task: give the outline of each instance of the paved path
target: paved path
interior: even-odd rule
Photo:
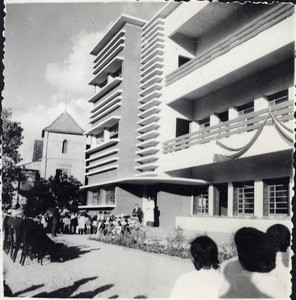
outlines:
[[[144,252],[119,246],[105,244],[96,241],[88,240],[88,236],[65,235],[54,238],[56,242],[62,242],[67,246],[63,249],[66,259],[63,263],[52,263],[46,258],[42,266],[35,260],[32,262],[29,258],[23,267],[18,262],[13,263],[8,255],[4,255],[3,262],[5,271],[5,275],[6,282],[11,289],[15,296],[28,297],[36,297],[67,298],[71,297],[80,298],[166,298],[168,297],[176,279],[182,274],[194,269],[191,261],[172,257]]]

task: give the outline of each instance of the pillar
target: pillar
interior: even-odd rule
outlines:
[[[209,184],[208,191],[208,212],[209,216],[213,216],[214,214],[214,188],[212,184],[210,186]]]
[[[104,142],[106,142],[110,140],[110,133],[108,129],[109,128],[104,128],[103,136],[104,138],[103,137]]]
[[[254,110],[255,112],[257,111],[261,111],[259,110],[265,109],[269,107],[268,100],[266,98],[262,97],[258,99],[255,99],[254,102]]]
[[[211,115],[210,118],[210,126],[218,125],[220,120],[219,119],[217,115]]]
[[[229,120],[230,120],[234,119],[238,117],[238,111],[234,108],[230,108],[229,111]]]
[[[233,186],[232,182],[229,182],[228,185],[228,196],[227,211],[227,215],[228,217],[232,217],[233,215],[233,194],[234,196]]]
[[[295,97],[295,90],[293,86],[291,87],[289,87],[288,90],[288,99],[289,101],[294,99]]]
[[[262,180],[261,179],[259,180],[255,180],[254,185],[254,216],[260,218],[264,217],[263,216],[263,197],[264,193],[263,188],[264,185]]]

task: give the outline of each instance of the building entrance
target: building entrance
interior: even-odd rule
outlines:
[[[215,215],[223,216],[227,216],[228,204],[228,184],[226,183],[224,184],[220,184],[214,185],[215,189],[215,200],[214,198],[215,204]]]

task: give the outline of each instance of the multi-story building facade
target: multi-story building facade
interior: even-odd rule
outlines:
[[[144,212],[144,220],[163,226],[181,225],[185,228],[205,230],[220,228],[228,232],[242,225],[250,225],[257,220],[262,228],[270,225],[276,219],[286,222],[291,214],[291,204],[293,180],[292,172],[294,91],[294,63],[295,17],[293,4],[247,5],[202,2],[170,3],[148,22],[122,15],[91,53],[95,55],[94,79],[90,83],[100,88],[89,101],[94,103],[91,117],[92,129],[85,133],[91,140],[91,146],[86,151],[86,169],[88,197],[87,207],[99,210],[110,209],[115,213],[130,213],[135,203],[140,204]]]

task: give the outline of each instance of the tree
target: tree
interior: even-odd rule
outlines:
[[[74,211],[78,209],[78,205],[82,205],[85,204],[86,192],[85,190],[80,190],[81,183],[77,179],[72,176],[69,177],[65,175],[59,175],[61,176],[50,177],[48,180],[51,193],[52,196],[55,200],[57,205],[61,208],[66,208],[70,210]]]
[[[11,195],[14,189],[13,184],[14,182],[18,182],[20,179],[20,169],[16,165],[21,161],[21,157],[18,150],[22,143],[23,137],[22,133],[23,129],[20,123],[15,121],[11,120],[12,113],[10,109],[3,108],[3,111],[1,112],[2,126],[2,188],[3,202],[6,203],[10,202]]]

